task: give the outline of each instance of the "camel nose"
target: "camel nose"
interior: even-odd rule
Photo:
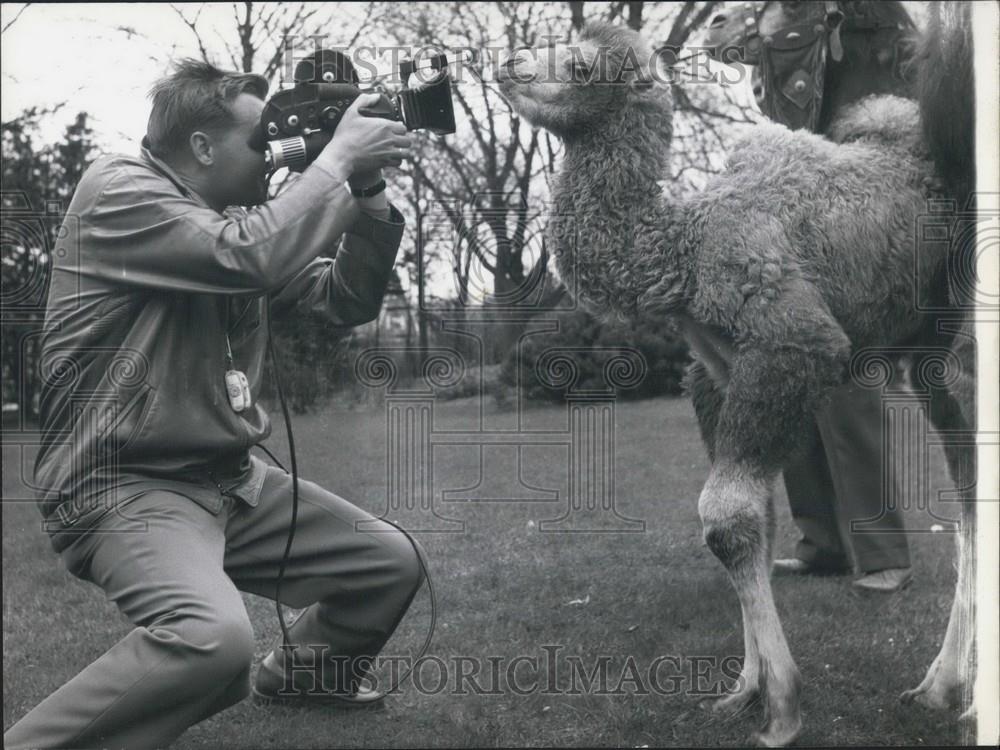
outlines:
[[[716,29],[720,28],[724,26],[728,20],[727,14],[723,13],[717,13],[713,18],[709,25],[709,29]]]

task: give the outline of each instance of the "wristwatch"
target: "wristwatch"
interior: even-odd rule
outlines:
[[[350,192],[354,197],[365,198],[369,198],[377,195],[384,191],[387,186],[384,179],[380,179],[377,183],[366,188],[361,189],[350,187]]]

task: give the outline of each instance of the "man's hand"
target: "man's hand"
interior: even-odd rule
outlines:
[[[387,167],[398,167],[404,158],[410,157],[411,140],[403,123],[376,117],[367,117],[359,113],[358,108],[374,104],[379,99],[379,94],[366,94],[358,97],[343,116],[331,140],[315,160],[323,166],[334,169],[338,168],[350,177],[356,176],[360,177]]]

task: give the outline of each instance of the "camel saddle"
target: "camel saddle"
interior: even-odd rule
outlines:
[[[826,68],[828,57],[839,63],[844,53],[840,36],[842,29],[849,31],[873,32],[887,28],[903,28],[888,19],[882,20],[877,12],[852,10],[853,4],[830,0],[815,4],[819,13],[803,22],[785,27],[767,36],[760,36],[758,22],[768,2],[756,1],[743,4],[747,48],[752,51],[760,50],[761,64],[754,72],[761,77],[757,104],[768,117],[793,129],[817,130],[822,105]]]
[[[823,2],[823,15],[783,28],[762,38],[757,24],[767,2],[748,2],[744,4],[747,49],[759,48],[761,61],[759,67],[760,84],[757,102],[762,112],[772,119],[794,129],[816,130],[820,115],[828,53],[836,61],[842,60],[843,52],[840,37],[840,27],[845,15],[836,1]]]

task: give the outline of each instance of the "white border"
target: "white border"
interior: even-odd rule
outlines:
[[[1000,630],[1000,604],[997,599],[1000,580],[1000,504],[987,501],[1000,497],[1000,447],[995,444],[979,444],[977,459],[977,495],[985,501],[977,504],[977,560],[976,573],[978,666],[975,687],[975,708],[977,716],[977,740],[980,745],[995,746],[1000,742],[1000,679],[1000,654],[997,647]],[[979,0],[973,9],[973,27],[976,86],[976,126],[977,192],[985,199],[987,211],[1000,209],[998,174],[998,137],[1000,122],[997,92],[1000,88],[1000,6],[993,0]],[[1000,354],[1000,328],[997,311],[979,310],[976,317],[977,359],[977,428],[980,434],[995,436],[1000,429],[1000,378],[997,371]],[[979,237],[977,278],[997,280],[1000,270],[996,240],[987,232]]]

